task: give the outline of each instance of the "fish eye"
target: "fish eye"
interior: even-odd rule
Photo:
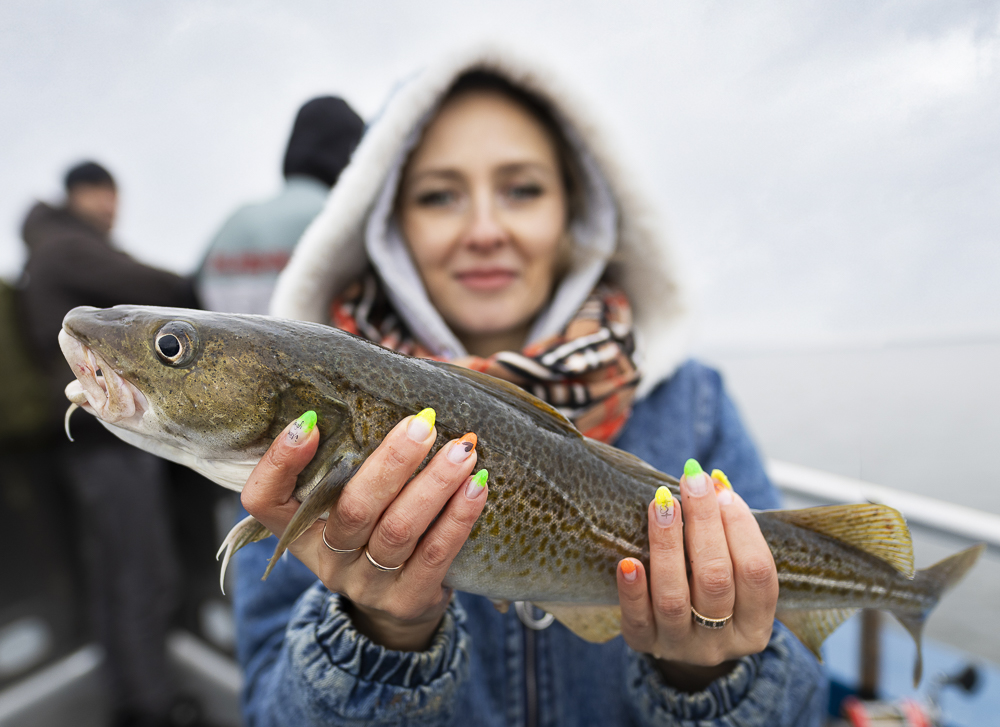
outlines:
[[[192,325],[182,321],[174,321],[164,325],[156,334],[154,342],[154,347],[159,358],[165,363],[172,366],[182,366],[188,363],[193,359],[197,343],[197,334]]]

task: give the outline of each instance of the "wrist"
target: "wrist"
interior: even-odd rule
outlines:
[[[346,610],[356,630],[374,643],[389,650],[414,652],[427,651],[444,616],[443,612],[424,619],[409,621],[403,621],[381,611],[360,606],[346,598]]]
[[[738,660],[725,661],[718,665],[709,667],[695,665],[683,662],[662,660],[653,658],[653,663],[666,684],[679,691],[690,694],[704,690],[714,681],[731,673],[735,667],[739,664]]]

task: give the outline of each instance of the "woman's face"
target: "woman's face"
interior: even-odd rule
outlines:
[[[518,104],[495,92],[464,93],[446,104],[427,128],[404,171],[398,204],[402,230],[432,303],[472,354],[489,355],[505,348],[520,349],[532,321],[550,297],[556,274],[566,252],[563,242],[567,218],[567,202],[556,148],[546,129]]]

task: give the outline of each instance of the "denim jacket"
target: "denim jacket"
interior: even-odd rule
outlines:
[[[244,670],[243,711],[248,727],[274,727],[326,725],[475,725],[479,727],[577,725],[677,725],[705,727],[817,727],[823,722],[828,688],[816,659],[777,621],[766,650],[741,659],[734,670],[694,695],[680,692],[663,683],[649,656],[630,650],[620,636],[605,644],[585,643],[558,623],[538,633],[524,628],[512,610],[501,615],[487,599],[459,592],[452,601],[427,652],[397,652],[378,646],[356,631],[344,609],[344,598],[327,590],[295,557],[284,557],[266,582],[259,581],[275,543],[272,538],[245,547],[237,556],[236,612],[239,659]],[[769,482],[753,444],[715,371],[690,361],[637,404],[616,445],[666,472],[680,472],[687,457],[697,457],[706,468],[723,468],[751,508],[776,508],[779,495]]]

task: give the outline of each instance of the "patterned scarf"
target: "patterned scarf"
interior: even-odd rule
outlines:
[[[519,352],[503,351],[487,358],[472,356],[455,359],[453,363],[512,382],[555,407],[585,435],[606,442],[613,441],[628,419],[640,375],[635,358],[635,341],[629,302],[622,292],[601,283],[591,294],[561,333],[528,346]],[[442,360],[415,340],[406,326],[393,309],[376,276],[370,273],[363,280],[352,285],[332,302],[330,312],[332,325],[406,355]]]

